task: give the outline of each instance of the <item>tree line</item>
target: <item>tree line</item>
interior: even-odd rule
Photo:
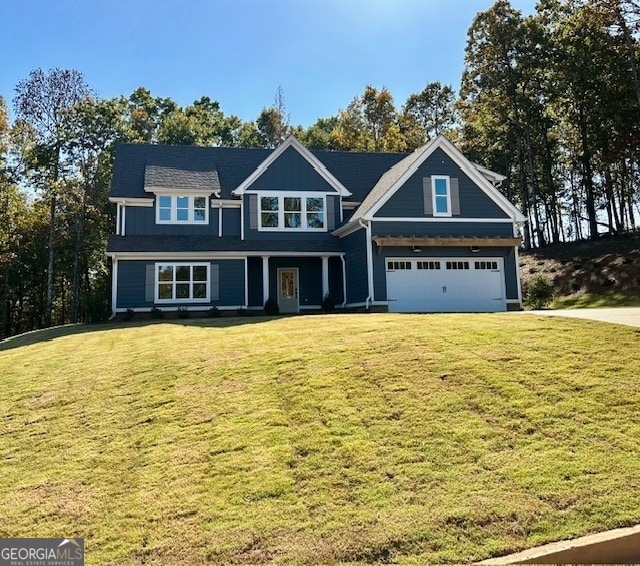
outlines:
[[[292,133],[309,148],[326,150],[411,152],[443,132],[472,159],[508,176],[500,189],[523,210],[529,221],[523,228],[524,246],[530,248],[573,239],[596,239],[600,233],[622,233],[636,229],[640,191],[640,170],[638,159],[640,112],[640,73],[638,66],[639,0],[540,0],[534,14],[525,17],[505,0],[498,0],[490,9],[477,15],[469,30],[459,95],[451,86],[432,81],[398,107],[389,89],[369,85],[344,108],[306,128],[292,125],[280,87],[271,106],[262,108],[256,119],[249,122],[223,112],[218,102],[204,96],[185,107],[170,98],[156,97],[143,86],[129,95],[102,100],[90,87],[78,70],[35,70],[17,84],[12,102],[15,119],[10,120],[6,100],[0,98],[0,338],[53,324],[104,319],[110,312],[110,272],[103,252],[115,219],[108,197],[115,147],[118,142],[274,148]]]

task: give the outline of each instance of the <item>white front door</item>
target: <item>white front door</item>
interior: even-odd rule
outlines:
[[[278,276],[278,305],[281,313],[297,313],[299,309],[298,276],[298,268],[278,268],[277,272]]]

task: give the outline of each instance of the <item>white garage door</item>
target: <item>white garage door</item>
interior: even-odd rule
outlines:
[[[493,312],[506,310],[506,301],[504,285],[503,262],[501,258],[483,258],[478,260],[467,258],[387,258],[386,265],[387,294],[390,312]]]

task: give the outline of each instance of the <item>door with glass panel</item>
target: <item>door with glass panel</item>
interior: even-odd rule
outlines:
[[[294,313],[299,311],[298,275],[298,268],[279,268],[277,272],[278,280],[278,305],[281,313]]]

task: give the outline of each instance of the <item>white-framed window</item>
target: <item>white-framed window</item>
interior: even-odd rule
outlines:
[[[208,197],[200,195],[158,195],[156,199],[156,222],[159,224],[172,224],[176,223],[187,224],[204,224],[208,223],[208,207],[207,205]]]
[[[326,196],[322,194],[296,193],[279,194],[271,193],[258,193],[258,230],[289,231],[326,231]]]
[[[433,211],[433,216],[443,216],[448,217],[452,216],[450,183],[450,178],[447,176],[434,176],[431,177],[432,189]]]
[[[210,264],[206,263],[155,263],[155,303],[184,302],[205,302],[210,300]]]

